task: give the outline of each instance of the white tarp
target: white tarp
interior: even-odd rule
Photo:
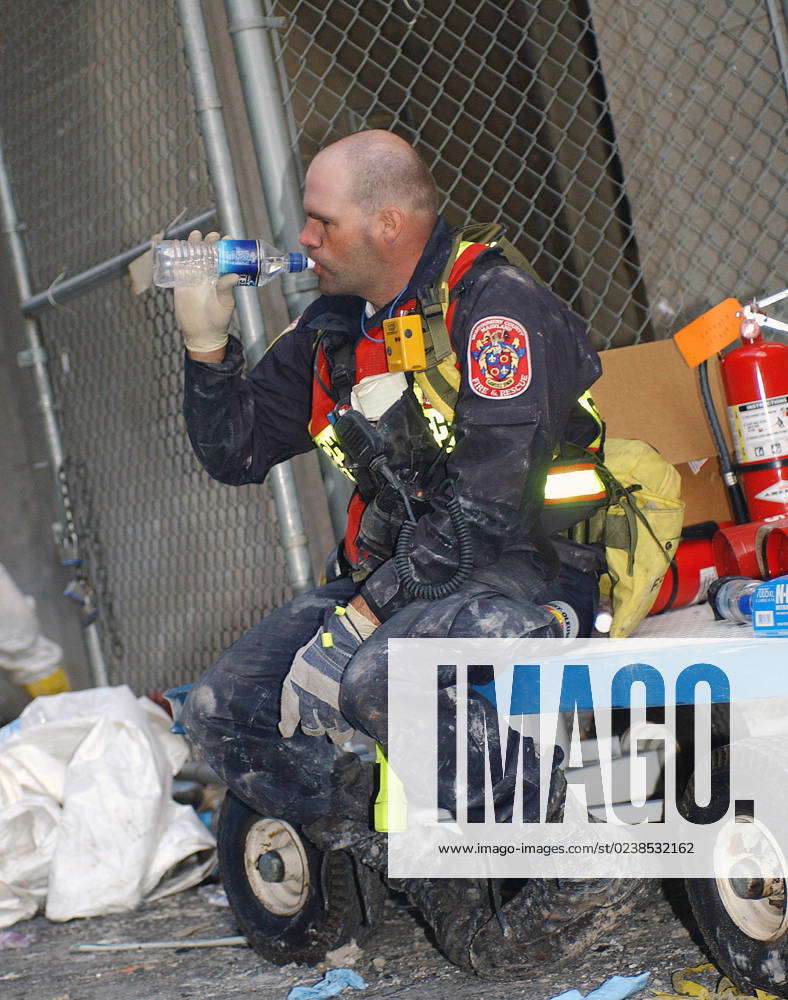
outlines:
[[[176,804],[171,797],[172,779],[189,755],[185,739],[169,732],[170,719],[162,709],[147,698],[137,699],[127,686],[42,696],[28,705],[16,721],[0,731],[0,929],[31,916],[44,904],[47,918],[59,921],[133,909],[143,898],[157,898],[199,883],[213,863],[215,840],[190,806]]]

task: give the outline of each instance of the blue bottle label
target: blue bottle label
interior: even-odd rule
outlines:
[[[771,636],[788,636],[788,576],[781,576],[765,583],[754,592],[752,598],[753,629],[756,635]]]
[[[233,273],[240,275],[239,285],[257,285],[259,276],[259,245],[257,240],[220,240],[218,244],[218,274],[221,275]]]

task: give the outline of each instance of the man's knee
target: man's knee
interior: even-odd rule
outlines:
[[[350,661],[342,678],[339,705],[342,715],[357,729],[378,740],[385,739],[387,698],[387,643],[381,642],[374,636],[365,641]]]
[[[452,624],[449,636],[456,638],[508,638],[543,637],[552,635],[553,616],[543,607],[527,601],[516,600],[496,594],[487,593],[472,597],[459,611]]]
[[[213,686],[204,678],[195,684],[189,693],[183,707],[180,721],[186,735],[191,742],[199,746],[204,743],[215,722],[218,712],[218,701]]]

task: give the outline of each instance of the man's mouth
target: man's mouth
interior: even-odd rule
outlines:
[[[313,273],[318,276],[323,276],[328,275],[332,272],[324,265],[313,258],[314,262],[314,266],[312,269]]]

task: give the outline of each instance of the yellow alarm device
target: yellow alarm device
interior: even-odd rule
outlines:
[[[386,319],[382,323],[389,372],[408,371],[421,371],[426,369],[426,360],[423,331],[421,318],[418,313]]]

